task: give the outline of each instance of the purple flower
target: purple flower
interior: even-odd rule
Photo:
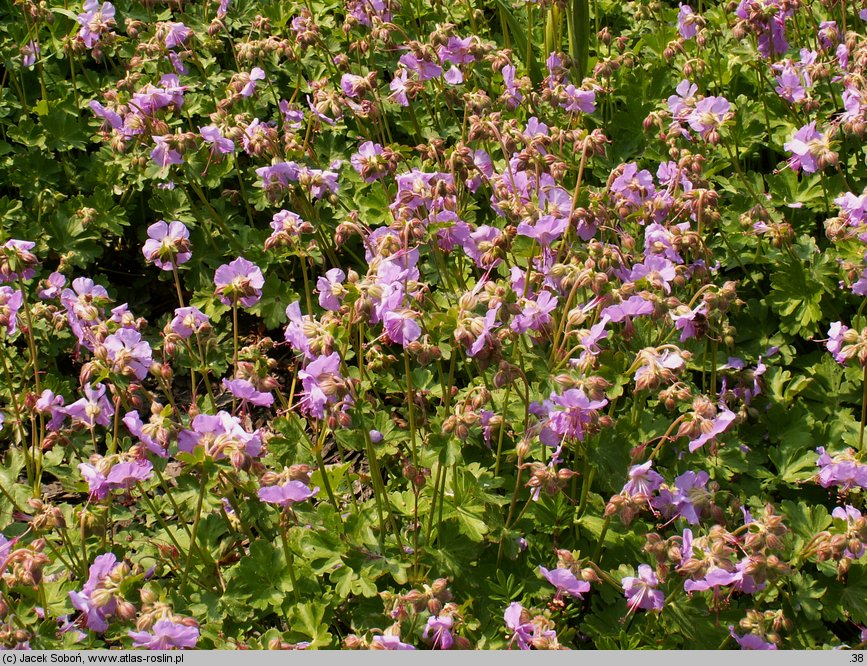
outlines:
[[[849,355],[843,355],[842,350],[845,342],[844,337],[849,328],[838,321],[832,323],[828,332],[829,338],[826,343],[826,347],[833,356],[836,361],[841,364],[845,364],[849,359]]]
[[[561,395],[552,392],[548,406],[548,419],[540,434],[541,441],[548,446],[559,446],[564,438],[583,440],[586,429],[596,421],[599,411],[609,403],[607,399],[595,401],[591,399],[580,389],[569,389]]]
[[[147,426],[143,423],[139,414],[135,411],[131,411],[126,413],[122,420],[125,425],[131,434],[141,442],[153,454],[166,459],[168,455],[167,449],[160,442],[159,434],[161,429],[165,434],[165,440],[167,445],[168,431],[160,426],[156,429],[154,428],[153,417]],[[157,437],[156,441],[153,437]]]
[[[319,487],[310,488],[302,482],[297,480],[292,480],[282,485],[261,487],[258,492],[258,496],[261,501],[268,503],[278,504],[284,507],[291,507],[293,504],[304,501],[316,495],[319,491]]]
[[[685,341],[698,335],[701,325],[705,318],[707,308],[706,304],[702,302],[693,309],[689,311],[688,306],[682,306],[685,311],[678,314],[670,313],[670,316],[675,325],[676,329],[682,331],[679,338],[681,342]]]
[[[222,154],[229,154],[234,152],[235,148],[234,141],[224,137],[216,125],[209,125],[204,127],[199,128],[200,134],[206,143],[210,145],[211,155]]]
[[[705,98],[698,102],[687,118],[690,127],[701,135],[703,139],[713,142],[713,134],[721,126],[730,110],[731,106],[728,100],[722,97],[705,97]]]
[[[261,289],[264,284],[264,278],[261,269],[241,256],[229,263],[221,266],[215,271],[214,282],[221,302],[226,305],[234,305],[238,303],[245,307],[252,307],[261,299]]]
[[[460,69],[456,66],[452,65],[445,73],[443,78],[447,84],[451,85],[458,85],[464,81],[464,76]]]
[[[503,67],[501,71],[504,81],[504,90],[502,98],[509,109],[515,109],[522,102],[524,97],[515,84],[515,79],[516,69],[513,65],[509,64]]]
[[[523,299],[523,309],[512,321],[511,328],[518,333],[523,333],[529,330],[540,331],[551,322],[551,312],[557,307],[557,298],[547,291],[543,291],[535,300],[529,299]]]
[[[404,308],[388,309],[382,316],[383,324],[389,339],[396,344],[400,344],[405,347],[410,343],[418,339],[421,335],[422,330],[415,318],[417,315],[409,309]]]
[[[114,414],[114,408],[106,396],[106,387],[101,383],[97,383],[92,387],[87,383],[84,388],[85,397],[69,405],[63,411],[75,421],[91,429],[97,424],[106,427],[111,426],[111,418]]]
[[[644,299],[639,295],[633,295],[627,300],[615,305],[608,306],[602,310],[601,315],[608,317],[612,323],[619,323],[628,317],[632,317],[653,314],[653,303]]]
[[[102,313],[103,306],[110,301],[107,291],[100,285],[95,284],[91,279],[82,277],[74,279],[70,288],[64,289],[61,293],[61,302],[65,308],[70,326],[82,345],[89,349],[93,349],[88,325],[95,324]]]
[[[108,32],[110,28],[114,23],[115,8],[111,2],[103,2],[101,6],[97,0],[86,0],[83,6],[84,12],[76,17],[78,22],[81,26],[78,36],[88,49],[92,49],[99,40],[102,33]]]
[[[170,330],[182,339],[187,339],[207,328],[211,324],[208,316],[193,306],[182,307],[175,309],[175,315],[169,324]]]
[[[168,22],[164,24],[165,34],[164,41],[166,48],[171,49],[180,46],[192,35],[193,31],[182,23],[178,22]]]
[[[28,44],[21,49],[22,57],[22,65],[26,68],[30,68],[35,64],[37,55],[40,53],[40,48],[38,44],[31,39]]]
[[[774,643],[766,641],[761,637],[755,634],[749,633],[741,636],[736,633],[733,625],[729,625],[730,634],[736,641],[740,645],[742,650],[777,650],[777,647]]]
[[[262,452],[261,436],[259,430],[249,433],[243,428],[239,419],[224,411],[220,411],[215,415],[199,414],[192,421],[192,429],[182,430],[178,435],[178,447],[181,452],[191,453],[199,446],[203,447],[206,455],[216,460],[224,458],[228,455],[257,458]]]
[[[519,602],[512,602],[507,608],[504,614],[504,621],[507,627],[513,631],[513,635],[510,641],[510,645],[515,642],[520,650],[530,650],[532,646],[531,642],[534,636],[535,630],[535,625],[529,621],[528,615]]]
[[[578,89],[573,84],[569,84],[563,89],[564,96],[560,102],[560,106],[567,111],[574,112],[581,112],[587,114],[592,114],[595,110],[595,102],[596,96],[595,91]]]
[[[542,566],[539,566],[539,571],[546,579],[550,583],[556,588],[558,597],[565,593],[577,598],[582,599],[583,594],[589,592],[591,587],[589,583],[578,579],[569,569],[557,568],[553,570],[549,570]]]
[[[832,457],[827,453],[824,447],[817,447],[816,451],[819,455],[817,459],[817,465],[820,469],[817,478],[820,485],[824,488],[835,486],[845,491],[856,487],[867,488],[867,466],[859,462],[850,448],[845,451]]]
[[[679,33],[683,39],[688,40],[693,39],[697,33],[697,18],[692,9],[689,5],[679,4],[678,23],[678,29]]]
[[[390,0],[348,0],[347,5],[350,14],[363,26],[371,27],[374,17],[383,23],[388,23],[392,21],[393,15],[391,11],[393,4]]]
[[[633,612],[639,609],[650,610],[662,610],[664,603],[664,593],[656,589],[659,584],[658,578],[651,567],[645,563],[638,566],[638,577],[624,577],[621,582],[626,596],[629,612]]]
[[[284,123],[291,129],[299,129],[302,127],[304,120],[304,111],[298,108],[294,105],[285,100],[281,100],[278,105],[278,107],[283,117]]]
[[[301,314],[299,302],[296,301],[287,307],[285,313],[289,320],[284,336],[286,341],[297,351],[302,352],[308,359],[313,359],[315,355],[311,352],[310,345],[310,341],[308,337],[308,332],[314,321],[312,316]]]
[[[478,329],[476,337],[467,351],[467,355],[471,357],[475,357],[493,341],[493,336],[492,332],[496,326],[496,319],[500,304],[497,304],[495,307],[488,310],[484,318],[477,318],[480,324]]]
[[[65,400],[62,395],[57,395],[52,391],[48,389],[44,389],[35,404],[35,408],[38,413],[49,416],[50,420],[46,427],[50,431],[56,431],[61,427],[66,417],[64,409]]]
[[[143,631],[129,631],[128,636],[132,638],[134,647],[152,650],[187,649],[194,648],[199,638],[200,633],[198,627],[188,625],[168,620],[159,620],[153,626],[151,632]]]
[[[651,500],[651,506],[661,512],[665,518],[683,517],[691,524],[699,524],[699,514],[702,507],[709,499],[710,495],[706,488],[710,476],[705,472],[698,472],[688,471],[675,478],[674,488],[662,487],[659,491],[659,495]]]
[[[233,396],[243,401],[259,406],[271,406],[274,401],[274,396],[269,392],[259,392],[252,383],[244,379],[237,379],[231,380],[223,379],[222,384]]]
[[[646,200],[654,196],[655,190],[652,174],[646,170],[639,171],[636,163],[629,163],[624,165],[622,172],[615,178],[610,187],[611,192],[616,198],[625,202],[636,208],[640,207]]]
[[[265,71],[258,67],[254,67],[246,77],[246,81],[241,90],[240,95],[243,99],[251,96],[255,93],[256,87],[256,81],[264,80],[266,77]]]
[[[137,483],[151,478],[153,469],[151,463],[147,461],[124,462],[113,465],[106,475],[103,470],[107,459],[103,459],[99,468],[87,463],[79,463],[79,470],[88,484],[91,497],[96,500],[104,499],[112,490],[121,489],[129,489]]]
[[[653,254],[645,258],[644,262],[636,264],[628,271],[621,271],[621,278],[626,282],[635,282],[644,281],[651,287],[664,290],[666,294],[670,293],[670,283],[675,279],[677,274],[674,263],[663,256]]]
[[[95,115],[103,120],[103,127],[108,126],[115,130],[122,130],[124,126],[124,121],[119,114],[105,107],[96,100],[92,100],[89,104],[89,106]]]
[[[695,96],[698,91],[698,86],[685,79],[676,86],[676,94],[669,97],[667,101],[670,113],[677,120],[683,122],[695,106],[696,101]]]
[[[437,650],[447,650],[452,647],[454,640],[451,630],[453,624],[453,620],[451,616],[443,613],[442,615],[429,617],[423,633],[423,638],[428,639],[432,632],[432,649]]]
[[[112,371],[125,376],[134,376],[140,381],[146,377],[152,362],[152,351],[150,346],[147,342],[142,340],[141,335],[134,329],[122,328],[107,337],[102,345],[107,353],[107,357],[111,362]]]
[[[21,291],[12,288],[8,286],[0,286],[0,327],[5,327],[7,337],[13,335],[17,330],[17,315],[20,309],[23,305],[23,295]]]
[[[409,83],[406,70],[401,68],[396,71],[394,76],[389,85],[391,92],[388,99],[404,107],[409,107],[409,101],[407,95],[409,91]]]
[[[298,372],[305,394],[299,404],[301,411],[315,418],[323,418],[325,414],[325,406],[339,402],[340,393],[345,393],[344,387],[344,381],[339,371],[341,359],[336,351],[327,356],[321,356],[313,360]]]
[[[37,292],[38,297],[43,300],[51,300],[59,297],[63,288],[66,283],[66,277],[62,274],[58,272],[52,272],[46,280],[40,284],[41,288]]]
[[[792,157],[788,161],[789,166],[795,171],[802,170],[806,173],[814,173],[824,167],[819,161],[831,151],[827,134],[820,134],[816,129],[816,121],[812,121],[795,132],[790,140],[784,144],[784,149],[792,153]]]
[[[446,45],[438,47],[438,55],[443,62],[458,64],[468,64],[475,61],[476,59],[472,52],[474,41],[474,37],[461,38],[453,35],[450,36]]]
[[[800,103],[806,99],[806,92],[802,84],[801,78],[797,71],[791,66],[785,66],[776,78],[778,84],[775,90],[781,98],[791,103]]]
[[[440,65],[434,62],[418,58],[415,54],[410,52],[400,57],[399,63],[409,70],[414,72],[418,75],[419,81],[425,81],[430,79],[437,78],[442,74],[442,69]]]
[[[708,424],[704,422],[701,434],[689,442],[688,448],[691,453],[702,447],[707,443],[726,431],[736,418],[736,414],[728,409],[724,404],[721,404],[719,413]]]
[[[319,293],[319,302],[320,306],[327,310],[336,311],[340,309],[342,300],[346,293],[342,283],[346,279],[346,275],[340,268],[333,268],[326,272],[325,277],[318,277],[316,288]]]
[[[651,469],[653,460],[649,460],[644,463],[639,465],[635,465],[631,467],[628,474],[629,480],[622,489],[622,493],[631,496],[641,496],[650,497],[661,485],[664,479],[661,475]]]
[[[399,636],[389,635],[378,635],[373,637],[372,644],[377,647],[374,649],[391,650],[413,650],[417,649],[413,645],[401,642]]]
[[[143,246],[142,251],[146,261],[153,263],[162,270],[171,271],[174,267],[186,263],[191,257],[189,242],[189,230],[182,222],[175,220],[167,224],[165,221],[161,220],[149,226],[147,232],[149,237]]]
[[[306,167],[301,167],[299,171],[298,179],[300,184],[310,191],[313,196],[317,199],[323,198],[327,193],[336,194],[338,191],[338,174],[330,170],[310,169]]]
[[[359,97],[366,91],[370,89],[370,82],[367,77],[346,73],[341,76],[340,86],[342,90],[348,97],[353,98]]]
[[[140,482],[150,479],[152,475],[153,468],[151,462],[146,461],[139,461],[123,462],[113,466],[106,477],[106,481],[107,485],[110,490],[121,489],[128,489]]]
[[[845,505],[845,507],[836,507],[832,512],[832,517],[845,522],[847,527],[847,531],[857,530],[855,523],[861,519],[862,515],[860,511],[851,505]],[[859,546],[854,553],[851,549],[850,545],[843,554],[850,559],[858,559],[863,556],[866,550],[864,544],[856,539],[855,541]],[[851,545],[854,542],[848,541]]]
[[[561,237],[568,227],[568,217],[558,217],[551,215],[540,216],[536,222],[532,225],[525,221],[520,222],[517,228],[517,234],[535,239],[541,247],[545,248],[550,246],[553,241]]]
[[[109,593],[105,588],[104,583],[122,564],[118,563],[114,554],[106,553],[95,558],[89,569],[89,577],[80,592],[73,591],[69,592],[70,600],[75,608],[85,614],[85,622],[87,627],[94,631],[102,633],[108,629],[107,621],[115,612],[117,608],[117,600],[113,593]],[[107,593],[100,596],[96,604],[93,599],[94,593],[98,591]]]
[[[380,156],[383,154],[383,148],[380,144],[369,141],[365,141],[359,148],[358,152],[353,154],[349,160],[353,168],[362,178],[366,182],[371,183],[387,175],[390,170],[388,162]]]
[[[0,246],[0,283],[7,283],[19,280],[28,280],[35,276],[38,259],[31,251],[35,246],[35,242],[12,239]]]
[[[167,141],[172,135],[163,135],[161,136],[153,136],[156,146],[151,152],[151,157],[155,164],[160,167],[165,167],[172,165],[183,164],[184,160],[181,154],[170,146]]]

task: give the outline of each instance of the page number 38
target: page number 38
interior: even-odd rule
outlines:
[[[863,663],[864,661],[864,654],[862,653],[855,653],[851,655],[850,662],[853,663]]]

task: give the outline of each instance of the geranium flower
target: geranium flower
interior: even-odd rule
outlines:
[[[653,610],[662,610],[664,603],[664,593],[656,588],[659,584],[659,580],[651,567],[645,563],[638,566],[638,577],[631,576],[622,578],[622,585],[626,596],[629,612],[633,612],[638,609]]]
[[[129,631],[128,636],[133,639],[133,647],[144,648],[152,650],[190,649],[195,647],[200,635],[198,627],[175,622],[170,620],[160,620],[155,622],[150,632],[144,631]]]
[[[589,583],[578,579],[569,569],[557,568],[553,570],[549,570],[542,566],[539,566],[539,571],[546,579],[550,583],[556,588],[558,597],[565,593],[577,598],[582,599],[582,595],[590,591],[591,587]]]
[[[170,330],[182,339],[187,339],[209,327],[210,323],[209,317],[197,308],[192,306],[174,309],[175,315],[169,324]]]
[[[20,309],[23,305],[23,295],[21,291],[7,286],[0,286],[0,327],[4,327],[7,336],[13,335],[17,330],[17,315]]]
[[[272,486],[268,486],[260,488],[257,494],[260,500],[267,503],[279,504],[284,507],[290,507],[294,504],[307,500],[316,495],[319,491],[318,487],[311,488],[302,482],[297,480],[291,480],[284,484]]]
[[[147,227],[148,239],[144,244],[142,250],[146,261],[153,263],[162,270],[171,271],[174,267],[186,263],[191,257],[189,241],[189,230],[182,222],[175,220],[169,223],[161,220]]]
[[[232,380],[222,379],[222,386],[235,397],[243,401],[259,406],[271,406],[274,402],[274,396],[269,392],[259,392],[254,385],[247,380],[238,378]]]
[[[233,305],[239,303],[245,307],[250,307],[256,304],[261,298],[261,289],[264,284],[264,277],[261,270],[251,262],[242,257],[239,257],[228,264],[224,264],[217,269],[214,276],[214,283],[221,301],[224,305]]]

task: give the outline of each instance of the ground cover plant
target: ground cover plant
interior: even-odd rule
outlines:
[[[865,422],[867,418],[867,167],[862,143],[867,123],[867,5],[854,1],[743,0],[727,3],[467,0],[139,1],[4,0],[0,8],[0,425],[0,643],[4,648],[415,649],[841,648],[867,642]]]

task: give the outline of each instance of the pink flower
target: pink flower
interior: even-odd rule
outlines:
[[[134,647],[156,650],[185,649],[194,648],[199,638],[200,633],[197,627],[175,622],[170,620],[159,620],[153,625],[151,632],[143,631],[129,631],[128,636],[132,638]]]
[[[224,137],[216,125],[209,125],[204,127],[199,128],[200,134],[206,143],[209,144],[212,156],[218,154],[229,154],[234,152],[235,148],[234,141]]]
[[[6,335],[11,337],[17,330],[17,314],[23,304],[23,296],[21,291],[13,289],[7,285],[0,287],[0,327],[5,327]]]
[[[653,610],[662,610],[664,603],[664,592],[655,589],[659,584],[657,577],[650,566],[642,563],[638,568],[638,577],[623,577],[622,584],[626,596],[629,612],[633,612],[638,609]]]
[[[258,406],[271,406],[274,401],[274,396],[269,392],[259,392],[252,383],[244,379],[236,379],[232,380],[222,379],[222,386],[237,398]]]
[[[253,95],[256,89],[256,81],[263,80],[266,78],[265,71],[258,67],[254,67],[247,76],[248,76],[246,82],[240,92],[241,97],[247,98]]]
[[[342,301],[346,293],[342,283],[346,279],[346,275],[340,268],[333,268],[326,272],[325,277],[318,277],[316,288],[319,293],[319,302],[320,306],[327,310],[336,311],[340,309]]]
[[[282,485],[261,487],[257,493],[260,500],[267,503],[279,504],[284,507],[290,507],[294,504],[309,499],[317,494],[319,490],[319,487],[310,488],[302,482],[297,480],[292,480]]]
[[[784,149],[792,153],[792,157],[788,161],[789,166],[795,171],[802,170],[806,173],[814,173],[820,170],[833,159],[833,154],[830,149],[829,139],[826,133],[820,134],[816,129],[816,121],[812,121],[795,132],[790,140],[784,144]]]
[[[189,231],[183,223],[177,220],[167,223],[161,220],[149,226],[147,232],[149,237],[143,246],[142,251],[146,261],[153,263],[162,270],[171,271],[175,267],[187,262],[191,257],[189,242]]]
[[[153,136],[156,146],[151,152],[151,158],[157,166],[164,167],[171,165],[182,164],[184,160],[181,154],[176,150],[170,147],[167,141],[171,135],[164,135],[162,136]]]
[[[542,566],[539,566],[539,571],[546,579],[550,583],[556,588],[558,597],[565,593],[577,598],[581,599],[583,594],[589,592],[591,587],[588,582],[580,580],[568,569],[560,568],[549,570]]]
[[[261,289],[264,284],[264,277],[261,270],[251,262],[242,257],[240,257],[227,264],[220,266],[215,273],[214,282],[221,302],[227,305],[240,304],[245,307],[252,307],[261,299]]]

